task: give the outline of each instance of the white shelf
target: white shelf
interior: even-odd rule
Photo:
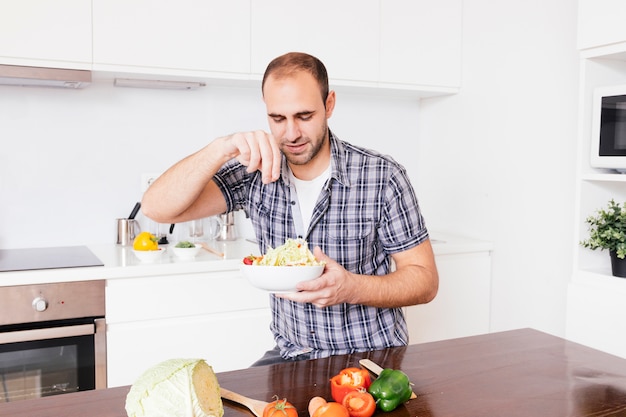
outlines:
[[[593,90],[598,87],[611,85],[626,84],[626,33],[621,26],[601,23],[615,19],[622,22],[626,9],[617,8],[615,1],[611,3],[592,0],[580,0],[579,5],[579,44],[587,47],[580,50],[580,73],[578,145],[579,152],[578,165],[575,235],[577,242],[588,238],[587,225],[585,219],[599,209],[606,207],[609,200],[613,199],[620,203],[626,200],[626,176],[613,170],[590,167],[591,141],[591,123],[593,111]],[[575,241],[576,246],[572,277],[568,289],[566,337],[570,340],[626,358],[626,342],[615,325],[615,317],[626,315],[626,279],[612,276],[610,259],[608,251],[593,251],[583,248]]]
[[[605,268],[589,269],[584,269],[577,271],[572,280],[573,284],[589,286],[607,290],[613,293],[626,293],[626,278],[612,276],[610,267]]]
[[[580,178],[584,181],[610,182],[626,182],[626,174],[614,173],[601,173],[603,174],[595,173],[589,174],[583,174]]]

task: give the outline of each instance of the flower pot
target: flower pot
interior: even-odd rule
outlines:
[[[612,274],[613,276],[626,278],[626,259],[621,259],[617,257],[617,253],[614,251],[610,251],[611,264],[612,270]]]

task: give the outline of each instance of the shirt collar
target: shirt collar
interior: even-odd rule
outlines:
[[[345,148],[343,142],[341,141],[329,129],[329,138],[331,150],[331,169],[330,178],[336,180],[343,185],[348,186],[350,185],[345,156]],[[288,187],[290,184],[289,168],[285,157],[283,154],[282,159],[281,179]],[[326,187],[330,187],[330,182],[328,182]]]

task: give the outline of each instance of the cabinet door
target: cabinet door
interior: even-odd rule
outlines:
[[[305,3],[286,0],[271,0],[259,2],[253,1],[251,15],[251,39],[252,73],[263,74],[268,63],[274,58],[287,52],[298,51],[310,53],[324,62],[332,80],[376,81],[378,77],[379,7],[379,0],[346,0],[342,1],[326,0]]]
[[[427,304],[409,307],[405,310],[411,344],[489,333],[490,311],[491,259],[488,251],[479,253],[436,256],[436,260],[440,278],[439,291],[434,300]]]
[[[621,330],[620,320],[626,313],[626,306],[624,302],[626,295],[626,281],[622,278],[592,275],[587,277],[583,274],[569,285],[568,293],[566,339],[621,357],[626,359],[626,341]]]
[[[218,1],[214,0],[136,0],[132,1],[118,0],[93,0],[94,50],[94,66],[111,65],[129,67],[145,67],[162,69],[161,73],[173,70],[182,70],[239,73],[249,73],[249,41],[250,35],[249,0]]]
[[[81,69],[91,69],[92,50],[91,45],[92,36],[91,23],[91,0],[0,0],[0,63],[11,65],[24,65],[58,67]]]
[[[462,32],[462,0],[383,0],[381,4],[380,82],[451,87],[460,87]]]
[[[146,321],[117,324],[107,324],[107,371],[108,387],[130,385],[146,370],[159,362],[173,358],[203,358],[217,372],[221,372],[249,367],[255,361],[275,345],[269,329],[271,315],[269,309],[260,309],[192,317]]]
[[[578,5],[578,45],[579,49],[585,49],[622,42],[626,42],[626,25],[623,24],[626,17],[626,3],[622,0],[579,0]]]
[[[107,324],[203,315],[236,311],[267,308],[269,304],[269,296],[267,292],[258,289],[248,284],[239,271],[223,271],[219,272],[194,273],[151,277],[129,278],[108,280],[106,288],[106,310]]]

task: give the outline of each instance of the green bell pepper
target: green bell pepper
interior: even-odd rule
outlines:
[[[412,390],[408,376],[403,372],[399,370],[389,369],[384,369],[375,381],[370,386],[368,391],[374,398],[378,407],[381,411],[388,412],[393,410],[403,403],[409,400],[412,394]]]

